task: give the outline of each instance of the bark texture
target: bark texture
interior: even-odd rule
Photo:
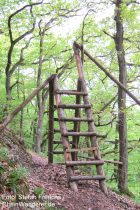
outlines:
[[[125,113],[126,107],[126,94],[124,90],[122,88],[118,87],[118,122],[119,142],[119,158],[123,165],[119,165],[118,170],[119,168],[118,179],[118,187],[120,191],[124,192],[128,190],[128,143],[127,134],[127,130],[126,111]],[[125,57],[125,53],[123,39],[124,41],[124,35],[123,22],[121,12],[122,14],[121,7],[123,2],[122,0],[118,0],[116,1],[115,12],[116,32],[115,43],[117,54],[119,69],[119,82],[121,82],[126,88],[127,84],[127,73]]]

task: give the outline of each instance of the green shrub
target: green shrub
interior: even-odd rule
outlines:
[[[6,170],[2,164],[0,162],[0,175],[2,175]]]
[[[19,188],[19,184],[24,181],[25,177],[26,179],[27,172],[25,167],[21,167],[20,165],[20,167],[13,170],[8,177],[8,180],[6,182],[6,186],[7,186],[12,190],[15,192],[17,192],[17,191]]]
[[[1,147],[0,150],[0,161],[4,161],[8,160],[9,152],[7,148],[5,147]]]
[[[35,188],[34,191],[34,193],[38,199],[42,197],[45,191],[43,188],[37,187],[39,188]]]

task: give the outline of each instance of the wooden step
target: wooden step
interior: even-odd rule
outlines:
[[[60,133],[61,132],[60,129],[54,129],[55,134],[56,133]],[[73,132],[75,130],[71,129],[69,130],[67,131],[69,132]]]
[[[82,92],[75,90],[59,90],[55,93],[60,94],[73,95],[79,95],[84,96],[89,94],[86,92]]]
[[[91,105],[89,104],[63,104],[56,106],[56,105],[53,107],[58,108],[68,109],[72,109],[85,108],[91,108]]]
[[[80,165],[78,166],[85,165],[103,165],[104,163],[104,161],[102,160],[96,160],[92,161],[66,161],[66,165],[69,166],[77,166]]]
[[[91,147],[89,148],[76,148],[70,149],[66,149],[66,153],[67,151],[68,153],[71,152],[75,152],[88,151],[94,151],[98,148],[96,147]]]
[[[77,121],[84,122],[91,122],[94,120],[92,119],[81,118],[77,118],[73,117],[75,118],[61,118],[57,119],[59,118],[54,118],[55,121],[59,121],[70,122],[79,122]]]
[[[93,176],[71,176],[69,181],[73,181],[86,180],[104,180],[105,178],[105,176],[99,175],[95,175]]]
[[[64,143],[60,140],[61,141],[55,140],[54,139],[53,144],[62,144]],[[73,144],[73,142],[71,141],[68,142],[71,144]]]
[[[96,136],[98,135],[94,132],[66,132],[68,133],[64,133],[61,135],[66,136]]]
[[[64,152],[62,151],[55,151],[54,149],[53,154],[64,154]]]

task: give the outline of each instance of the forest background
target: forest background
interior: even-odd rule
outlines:
[[[84,0],[80,1],[76,0],[29,1],[7,0],[9,1],[1,0],[0,15],[1,19],[0,26],[0,122],[10,113],[37,87],[51,74],[59,74],[61,87],[63,89],[74,89],[77,81],[77,75],[72,46],[74,40],[83,45],[95,58],[131,92],[138,98],[140,89],[139,83],[140,77],[140,16],[139,12],[140,6],[140,2],[133,0],[96,1]],[[140,120],[140,109],[138,104],[129,97],[94,64],[92,63],[84,56],[84,71],[90,99],[93,108],[95,124],[98,132],[105,137],[99,139],[102,157],[108,160],[119,160],[123,162],[123,166],[105,164],[105,171],[107,178],[107,184],[115,190],[119,190],[130,195],[134,195],[138,202],[140,198],[140,138],[139,134]],[[48,89],[44,89],[17,115],[9,126],[13,130],[24,139],[26,147],[31,150],[34,150],[44,156],[48,155],[47,149],[48,141]],[[73,97],[68,97],[64,99],[66,103],[73,103]],[[55,156],[55,162],[63,161],[63,157]],[[86,144],[83,138],[82,145]],[[59,144],[57,149],[61,149]],[[69,117],[72,113],[68,112]],[[88,168],[82,169],[87,171]],[[59,128],[57,123],[56,128]],[[59,137],[57,133],[56,137]]]

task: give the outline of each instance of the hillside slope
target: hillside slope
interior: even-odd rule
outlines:
[[[61,165],[54,164],[48,165],[46,158],[41,157],[35,153],[32,152],[28,153],[25,149],[24,145],[20,138],[18,137],[10,131],[6,130],[0,137],[1,144],[8,148],[10,155],[16,162],[17,165],[20,164],[24,165],[28,171],[28,175],[25,182],[28,187],[28,191],[18,194],[18,196],[14,196],[14,192],[8,191],[5,187],[0,193],[0,210],[12,210],[17,209],[24,210],[29,209],[40,210],[38,209],[47,210],[56,210],[54,209],[65,210],[125,210],[123,209],[131,210],[140,209],[140,206],[136,205],[132,200],[127,197],[118,195],[110,190],[108,196],[104,195],[99,188],[97,183],[92,181],[79,182],[79,192],[75,193],[68,188],[66,180],[65,166]],[[14,197],[8,197],[7,204],[3,202],[5,197],[10,195]],[[16,202],[16,207],[13,206]]]

